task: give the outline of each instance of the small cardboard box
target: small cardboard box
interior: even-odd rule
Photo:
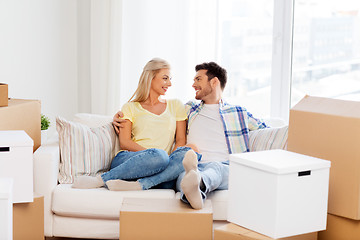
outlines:
[[[283,150],[270,150],[266,151],[251,152],[230,155],[229,176],[228,221],[273,238],[280,238],[320,231],[326,228],[327,205],[330,162],[325,160],[299,154]]]
[[[41,105],[39,100],[10,99],[7,107],[0,107],[0,130],[23,130],[34,140],[33,152],[41,145]]]
[[[13,240],[44,240],[44,197],[35,195],[33,203],[19,203],[13,204]]]
[[[328,211],[329,213],[353,219],[360,220],[360,214],[360,130],[360,102],[339,100],[326,98],[306,96],[296,105],[290,111],[290,116],[288,138],[288,150],[299,153],[324,159],[330,160],[332,164],[330,178]]]
[[[13,203],[29,202],[33,202],[33,140],[22,130],[12,130],[8,131],[0,131],[0,176],[9,178],[13,178]]]
[[[7,106],[8,106],[8,85],[3,83],[0,83],[0,107]]]
[[[231,223],[224,225],[215,229],[214,230],[214,240],[274,240],[274,238],[271,238],[242,227]],[[282,240],[317,240],[317,232],[312,232],[314,233],[310,233],[289,237],[277,239]]]
[[[346,218],[330,214],[328,214],[327,221],[327,229],[324,231],[319,232],[318,237],[319,240],[359,240],[360,238],[360,221]]]
[[[170,240],[207,240],[212,239],[212,223],[213,219],[212,212],[211,201],[207,200],[203,209],[199,210],[194,210],[187,204],[178,199],[146,199],[124,198],[120,213],[120,239],[123,240]]]

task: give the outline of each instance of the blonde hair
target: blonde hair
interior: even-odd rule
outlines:
[[[170,64],[166,61],[162,59],[158,58],[154,58],[151,60],[144,66],[143,71],[140,77],[137,89],[129,100],[129,101],[136,102],[142,102],[146,100],[149,96],[150,92],[151,82],[152,80],[158,72],[162,69],[170,69]]]

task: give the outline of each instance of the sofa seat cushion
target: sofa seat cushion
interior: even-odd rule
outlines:
[[[111,191],[106,188],[88,189],[79,189],[71,188],[72,184],[58,184],[53,192],[52,210],[55,214],[61,216],[103,219],[119,219],[120,208],[124,197],[139,198],[154,198],[171,199],[175,198],[175,192],[170,189],[154,189],[138,191]]]

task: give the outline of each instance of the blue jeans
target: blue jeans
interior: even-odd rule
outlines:
[[[204,184],[204,188],[201,188],[200,191],[204,200],[207,198],[207,194],[215,190],[228,190],[229,165],[229,161],[224,161],[222,162],[206,162],[198,164],[198,170],[200,174],[202,180]],[[181,188],[180,184],[185,174],[185,171],[179,175],[176,185],[177,191],[181,191],[181,200],[188,203],[188,202]],[[198,153],[198,159],[202,156]]]
[[[185,154],[191,148],[187,147],[179,147],[169,155],[164,150],[152,148],[136,152],[126,151],[122,151],[117,154],[112,161],[111,166],[109,171],[101,175],[104,182],[115,179],[130,180],[137,180],[141,185],[144,190],[148,189],[162,183],[174,180],[178,177],[180,173],[184,171],[182,161]]]

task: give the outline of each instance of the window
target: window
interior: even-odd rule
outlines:
[[[154,56],[165,58],[172,64],[173,86],[168,93],[168,97],[180,98],[184,102],[194,97],[194,91],[191,86],[194,74],[194,66],[202,62],[215,61],[228,70],[228,82],[223,95],[228,102],[244,106],[257,117],[278,117],[288,120],[289,108],[306,95],[356,100],[360,100],[360,30],[360,2],[349,0],[229,0],[179,0],[175,1],[155,0],[150,3],[145,0],[135,0],[122,2],[122,48],[121,93],[122,101],[126,101],[135,88],[140,71],[145,63]]]
[[[291,105],[295,104],[306,94],[316,96],[335,98],[360,101],[360,14],[359,16],[360,4],[358,1],[346,0],[339,1],[333,0],[322,1],[316,0],[295,0],[294,11],[294,26],[293,55],[291,99]]]
[[[271,74],[272,50],[273,20],[273,1],[265,0],[251,1],[253,0],[223,0],[218,1],[219,7],[219,23],[218,62],[228,70],[228,82],[224,94],[227,101],[246,107],[252,113],[258,117],[266,117],[270,115],[270,96]]]

